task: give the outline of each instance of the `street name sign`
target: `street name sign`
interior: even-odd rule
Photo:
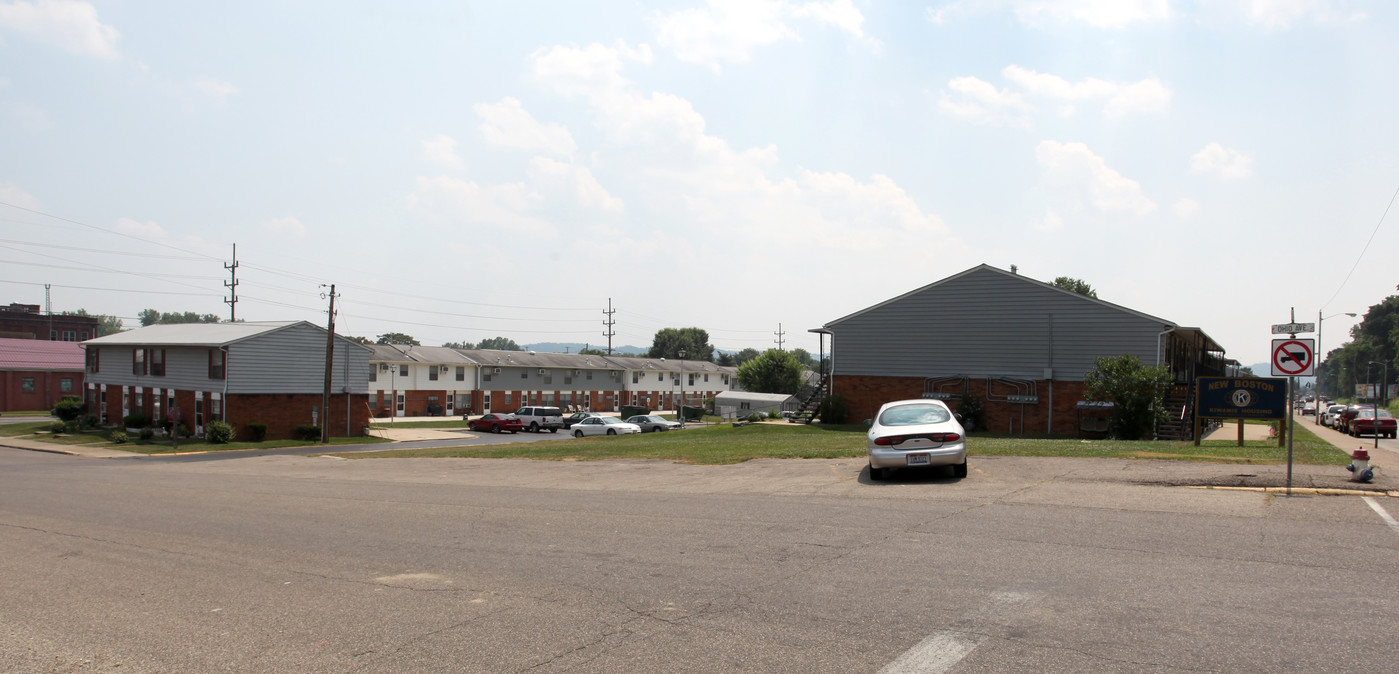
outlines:
[[[1315,374],[1314,340],[1307,338],[1301,339],[1276,339],[1272,340],[1271,362],[1272,366],[1272,376],[1311,376]]]
[[[1272,325],[1272,334],[1287,334],[1294,335],[1300,333],[1308,333],[1315,332],[1315,323],[1291,323],[1287,324],[1278,324]]]

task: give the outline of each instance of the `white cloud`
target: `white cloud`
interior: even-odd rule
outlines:
[[[1254,159],[1236,150],[1224,147],[1214,141],[1191,157],[1191,168],[1196,171],[1212,175],[1221,180],[1235,180],[1249,178],[1253,176]]]
[[[1354,20],[1363,18],[1363,14],[1349,11],[1346,0],[1234,0],[1234,3],[1247,21],[1272,29],[1287,27],[1303,19],[1311,18],[1321,22]]]
[[[539,207],[540,197],[519,183],[482,186],[473,181],[466,181],[443,176],[433,178],[419,177],[417,189],[407,197],[408,209],[444,227],[458,227],[463,223],[487,226],[495,236],[514,234],[552,236],[557,234],[556,228],[546,220],[527,213]],[[464,236],[468,232],[457,232]]]
[[[1197,215],[1200,209],[1200,204],[1195,200],[1188,198],[1181,198],[1176,201],[1172,208],[1177,217],[1181,219],[1189,219]]]
[[[274,219],[265,222],[261,225],[263,229],[277,234],[302,238],[306,237],[306,228],[297,218],[288,216]]]
[[[1057,231],[1063,228],[1064,220],[1055,211],[1053,208],[1047,208],[1045,214],[1042,219],[1034,223],[1035,228],[1042,231],[1051,232]]]
[[[0,201],[31,210],[42,210],[41,204],[38,199],[24,191],[14,184],[6,183],[0,183]]]
[[[1171,18],[1172,13],[1170,0],[955,0],[938,8],[927,8],[925,15],[928,20],[937,24],[943,24],[957,16],[1004,11],[1012,11],[1021,22],[1030,25],[1039,25],[1047,22],[1062,23],[1079,23],[1098,28],[1120,28],[1133,23],[1159,21]]]
[[[1050,182],[1070,189],[1084,196],[1092,207],[1104,213],[1125,213],[1137,216],[1142,216],[1156,209],[1156,204],[1144,195],[1138,182],[1127,178],[1108,166],[1103,158],[1095,154],[1083,143],[1061,143],[1050,139],[1040,143],[1036,150],[1036,157],[1047,170]]]
[[[433,138],[421,142],[423,160],[431,164],[446,168],[459,170],[464,168],[464,163],[456,151],[458,143],[455,139],[444,134],[439,134]]]
[[[1054,74],[1041,73],[1015,65],[1009,65],[1001,72],[1005,78],[1025,91],[1027,95],[1042,97],[1058,102],[1073,103],[1105,101],[1104,113],[1110,116],[1120,116],[1136,113],[1158,113],[1164,111],[1171,98],[1171,91],[1154,77],[1129,84],[1124,84],[1089,77],[1074,84]]]
[[[511,148],[545,152],[556,155],[572,155],[576,148],[574,140],[566,127],[558,124],[542,124],[535,120],[516,98],[506,97],[498,104],[478,104],[472,108],[484,121],[479,128],[485,140],[490,144]]]
[[[949,80],[948,87],[952,93],[942,91],[938,107],[946,114],[979,124],[998,125],[1027,128],[1033,125],[1028,113],[1033,109],[1019,94],[1005,89],[997,90],[994,85],[974,77],[960,77]]]
[[[749,62],[755,49],[786,40],[799,41],[801,37],[798,31],[787,22],[807,19],[835,27],[874,48],[880,46],[877,41],[866,37],[863,27],[864,15],[850,0],[831,0],[824,2],[789,3],[783,0],[709,0],[703,8],[688,8],[657,16],[653,23],[657,32],[656,40],[659,45],[671,49],[679,60],[709,66],[717,71],[723,63],[735,64]]]
[[[0,28],[31,35],[37,40],[53,44],[73,53],[89,55],[107,59],[116,58],[118,54],[115,43],[119,37],[118,30],[98,20],[96,8],[91,3],[72,0],[37,0],[33,2],[20,1],[0,5]]]
[[[650,48],[644,44],[634,49],[619,40],[613,48],[595,42],[585,48],[557,46],[537,49],[531,56],[533,76],[543,85],[565,95],[578,95],[599,96],[605,92],[620,91],[630,84],[621,72],[625,62],[649,63],[653,60]]]
[[[205,77],[195,81],[195,87],[200,91],[220,103],[224,103],[229,96],[238,92],[238,91],[232,84],[212,78]]]
[[[115,226],[116,230],[124,234],[162,242],[170,241],[170,236],[166,230],[153,221],[143,223],[133,219],[124,217],[118,219]]]
[[[619,212],[623,210],[623,201],[612,196],[596,179],[588,169],[545,157],[536,157],[530,161],[529,174],[533,183],[542,195],[558,194],[582,206],[606,211]]]

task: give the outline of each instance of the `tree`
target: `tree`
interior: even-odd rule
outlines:
[[[596,349],[586,346],[577,352],[580,355],[590,355],[603,356],[607,355],[606,352],[600,349]]]
[[[170,312],[160,312],[154,309],[146,309],[137,314],[143,327],[160,324],[220,323],[220,317],[214,314],[200,314],[188,311],[180,313]]]
[[[500,336],[493,338],[483,339],[476,348],[480,349],[518,351],[524,350],[514,340]]]
[[[808,351],[802,348],[795,348],[790,351],[802,366],[809,369],[813,369],[817,363]]]
[[[775,393],[793,395],[799,392],[802,381],[802,366],[792,354],[778,349],[770,349],[757,358],[739,366],[737,373],[739,385],[747,391],[761,393]]]
[[[378,336],[376,343],[382,345],[393,345],[420,346],[419,342],[411,336],[403,333],[389,332]]]
[[[735,366],[736,364],[734,354],[726,352],[719,352],[715,363],[721,366]]]
[[[85,317],[92,317],[98,319],[97,330],[96,336],[104,336],[121,332],[123,328],[123,323],[121,319],[114,316],[98,314],[90,314],[84,309],[79,309],[75,311],[66,311],[61,313],[64,315],[69,315]]]
[[[349,341],[359,344],[364,345],[368,345],[374,342],[368,338],[360,336],[351,336],[345,335],[344,338]]]
[[[1097,299],[1097,293],[1088,283],[1082,280],[1065,276],[1059,276],[1053,281],[1052,286]]]
[[[733,357],[735,366],[741,366],[746,363],[755,359],[762,355],[760,352],[753,348],[746,348],[733,355]]]
[[[696,327],[687,328],[663,328],[655,334],[648,356],[652,358],[678,358],[679,349],[686,350],[685,360],[713,361],[714,347],[710,344],[707,331]]]
[[[473,349],[476,347],[470,342],[447,342],[441,345],[443,348],[456,349]]]
[[[1125,354],[1114,357],[1102,357],[1095,360],[1095,367],[1085,375],[1085,399],[1113,402],[1112,433],[1114,437],[1129,440],[1142,439],[1151,436],[1157,423],[1165,420],[1169,416],[1162,403],[1173,379],[1166,365],[1146,366],[1135,356]]]

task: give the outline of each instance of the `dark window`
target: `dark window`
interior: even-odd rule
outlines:
[[[632,374],[632,383],[634,384],[638,383],[639,379],[639,373],[634,371]]]
[[[165,376],[165,349],[150,349],[150,374],[153,376]]]
[[[409,367],[406,363],[399,366],[399,376],[407,377],[409,373]]]
[[[593,379],[593,372],[589,370],[586,374],[586,379],[590,381]]]
[[[457,366],[455,369],[455,381],[465,381],[465,366]]]
[[[66,330],[62,332],[63,341],[70,342],[77,341],[76,332],[71,330]]]
[[[210,349],[208,352],[209,374],[209,379],[220,380],[225,379],[227,353],[220,349]],[[219,411],[215,410],[212,414],[213,418],[218,418]]]
[[[26,377],[21,379],[21,391],[27,393],[33,393],[35,390],[35,379],[31,377]]]
[[[378,365],[370,364],[369,370],[368,381],[373,382],[377,382],[377,377]]]
[[[431,365],[429,368],[429,377],[428,377],[430,381],[437,381],[439,374],[439,367],[435,365]]]
[[[146,353],[145,349],[138,348],[133,350],[133,375],[143,375],[147,374],[146,365]]]
[[[65,393],[73,391],[73,380],[70,378],[60,378],[60,390]]]
[[[91,373],[98,373],[100,370],[100,349],[96,347],[90,347],[86,349],[87,370]]]
[[[491,374],[483,374],[483,382],[489,382],[493,379]]]

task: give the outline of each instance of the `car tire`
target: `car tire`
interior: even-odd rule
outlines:
[[[539,432],[539,427],[537,423],[531,422],[529,429],[530,432],[537,433]]]
[[[966,461],[952,466],[953,477],[958,478],[965,478],[968,474],[968,466]]]
[[[499,435],[502,431],[501,427],[498,425],[494,426],[493,425],[492,432],[493,432]]]
[[[649,432],[659,432],[663,430],[665,430],[659,427],[652,427]]]
[[[882,480],[886,477],[883,469],[876,468],[871,465],[869,467],[869,477],[871,481]]]
[[[573,434],[575,438],[584,438],[584,433],[580,430],[576,430]]]
[[[611,435],[616,435],[616,431],[613,429],[608,429],[606,433],[608,435],[613,436]]]
[[[472,431],[476,431],[476,425],[474,421],[468,423],[468,429]]]

